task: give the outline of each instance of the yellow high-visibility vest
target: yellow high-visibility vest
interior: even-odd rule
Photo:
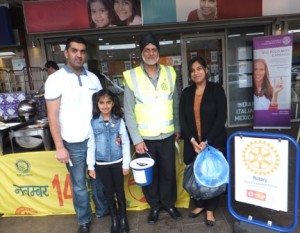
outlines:
[[[134,114],[138,125],[139,132],[141,136],[157,136],[163,133],[169,133],[174,131],[173,112],[173,97],[176,79],[176,74],[174,68],[168,66],[160,65],[161,69],[156,89],[140,66],[136,68],[126,71],[123,73],[126,85],[134,92],[135,102]]]

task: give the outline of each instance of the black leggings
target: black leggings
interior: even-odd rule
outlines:
[[[96,175],[101,177],[102,182],[104,187],[104,191],[106,199],[107,199],[108,205],[112,205],[115,201],[115,194],[118,202],[126,202],[124,188],[124,179],[122,166],[122,162],[118,163],[107,165],[96,165]]]

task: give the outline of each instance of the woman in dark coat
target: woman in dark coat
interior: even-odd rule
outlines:
[[[227,101],[223,87],[219,84],[208,81],[207,76],[208,70],[206,62],[202,57],[193,57],[188,64],[188,72],[193,84],[183,90],[180,100],[180,121],[183,140],[184,138],[184,160],[185,164],[189,164],[193,162],[196,156],[203,150],[204,150],[207,144],[212,146],[220,150],[225,156],[226,150],[225,148],[227,136],[225,127],[227,112]],[[202,212],[206,209],[206,224],[212,227],[215,223],[215,218],[213,213],[217,208],[220,196],[216,197],[211,199],[198,201],[193,199],[196,208],[189,213],[189,217],[194,218],[198,216]]]

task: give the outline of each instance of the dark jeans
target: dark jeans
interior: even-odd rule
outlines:
[[[152,158],[155,162],[153,169],[153,179],[151,184],[147,186],[143,186],[143,192],[145,196],[147,201],[151,208],[159,208],[163,207],[168,208],[174,206],[177,198],[176,168],[175,167],[175,136],[174,135],[162,140],[145,140],[145,144],[146,144],[149,151],[148,152]],[[143,157],[145,156],[138,155],[136,157]]]
[[[116,194],[117,201],[120,202],[126,202],[125,194],[124,189],[124,179],[122,166],[122,162],[117,163],[108,165],[96,165],[96,175],[100,177],[103,183],[104,188],[104,192],[108,205],[113,205],[115,201],[115,196]]]

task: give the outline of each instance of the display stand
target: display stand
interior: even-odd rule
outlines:
[[[14,149],[13,138],[24,137],[30,138],[35,136],[40,137],[44,146],[44,148],[46,151],[51,150],[51,142],[48,123],[44,123],[44,124],[40,125],[42,124],[29,125],[25,127],[18,130],[12,130],[9,132],[9,136],[10,140],[12,153],[14,153]],[[34,143],[32,146],[29,139],[28,146],[27,144],[28,148],[32,148],[36,146]]]
[[[251,232],[262,233],[285,232],[292,232],[297,226],[298,217],[299,177],[299,145],[292,137],[282,134],[260,133],[238,131],[232,134],[227,140],[227,158],[230,166],[235,166],[235,172],[230,174],[228,186],[228,205],[229,211],[237,221],[234,224],[234,233],[246,233]],[[280,195],[288,196],[288,185],[286,185],[286,192],[279,185],[284,185],[279,183],[278,187],[273,190],[268,189],[270,184],[266,187],[254,182],[252,183],[248,181],[251,180],[252,176],[251,172],[253,173],[253,177],[264,178],[269,182],[275,179],[279,176],[286,177],[286,180],[294,179],[294,193],[293,198],[289,199],[293,204],[293,218],[290,226],[283,226],[274,224],[274,221],[268,220],[260,220],[250,215],[248,216],[242,216],[235,211],[232,206],[232,183],[233,179],[232,174],[234,174],[235,193],[235,200],[250,205],[255,211],[261,208],[267,209],[265,208],[273,209],[277,208],[282,211],[288,212],[287,198],[279,207],[274,207],[269,203],[270,207],[266,207],[270,196],[280,199]],[[249,165],[244,167],[239,164],[240,161],[246,164],[248,158],[249,158],[254,154],[257,158],[264,162],[264,157],[269,148],[277,152],[273,153],[278,157],[279,164],[277,164],[277,174],[276,172],[276,168],[271,172],[266,173],[262,175],[258,173],[252,167],[252,171],[251,170]],[[290,146],[292,145],[295,149],[295,162],[291,164]],[[289,177],[289,169],[294,166],[295,168],[294,177]],[[264,196],[265,198],[258,199],[252,198],[257,194]],[[234,139],[235,150],[231,149],[232,139]],[[234,161],[231,161],[231,157],[230,153],[234,151]],[[237,174],[243,174],[248,173],[244,177],[240,178]],[[252,196],[247,194],[249,190],[251,190],[251,194],[256,193]],[[265,145],[269,146],[268,148],[262,148]],[[271,152],[267,158],[272,157]],[[251,152],[251,147],[256,149]],[[272,172],[277,175],[272,176]],[[259,142],[262,146],[258,147]],[[280,168],[281,162],[283,162],[282,166]],[[262,153],[264,149],[266,153]],[[245,188],[247,192],[243,192]],[[255,201],[255,205],[251,203]],[[280,179],[285,181],[285,178]],[[250,160],[249,161],[253,161],[256,159]],[[243,140],[243,143],[239,143]],[[279,153],[280,151],[285,153]]]
[[[3,155],[3,135],[5,135],[9,130],[19,127],[19,125],[22,125],[22,123],[18,122],[14,123],[6,123],[1,127],[0,128],[0,156]]]

